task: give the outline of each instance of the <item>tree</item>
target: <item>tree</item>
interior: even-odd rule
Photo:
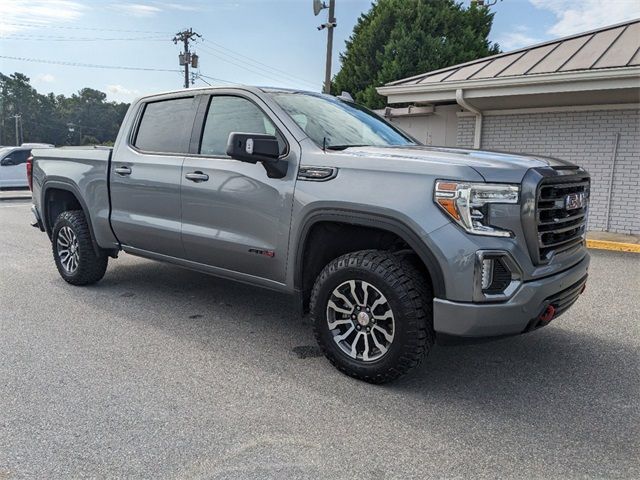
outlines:
[[[376,88],[389,82],[494,54],[499,53],[499,45],[490,43],[488,38],[494,15],[486,8],[473,5],[467,8],[451,0],[377,0],[369,11],[361,15],[347,44],[345,51],[340,55],[341,69],[333,79],[332,90],[335,94],[345,90],[353,95],[356,101],[372,108],[379,108],[385,105],[384,98],[376,93]]]
[[[15,141],[15,123],[12,115],[21,115],[22,136],[23,142],[36,142],[51,143],[56,145],[105,144],[112,143],[116,137],[129,104],[106,101],[106,94],[97,90],[85,88],[70,97],[52,94],[44,95],[37,92],[29,83],[29,78],[19,72],[7,76],[0,73],[0,145],[13,145]]]

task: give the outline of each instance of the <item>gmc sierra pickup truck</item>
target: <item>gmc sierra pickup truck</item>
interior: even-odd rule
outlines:
[[[585,244],[590,177],[582,168],[557,159],[462,149],[426,147],[373,113],[346,98],[299,91],[246,87],[184,90],[141,98],[130,105],[114,147],[37,149],[26,166],[33,191],[33,224],[49,235],[58,272],[69,284],[88,285],[103,278],[109,257],[116,258],[120,251],[291,294],[311,315],[315,336],[327,358],[345,374],[379,384],[396,378],[418,364],[430,350],[437,335],[477,337],[519,334],[543,326],[567,310],[585,289],[589,257]]]

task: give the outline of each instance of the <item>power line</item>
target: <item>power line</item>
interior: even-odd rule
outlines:
[[[166,69],[146,67],[139,67],[119,66],[107,65],[89,64],[76,62],[72,62],[49,60],[20,57],[4,56],[0,55],[0,58],[38,63],[43,63],[77,67],[96,68],[109,69],[126,70],[149,71],[176,73],[182,74],[182,70],[172,69]],[[206,78],[219,83],[232,84],[238,84],[235,82],[215,77],[198,72],[198,76]]]
[[[195,80],[199,80],[204,83],[208,86],[213,86],[212,84],[205,80],[204,79],[201,75],[196,74],[194,78]]]
[[[279,82],[283,80],[301,82],[316,89],[316,83],[291,74],[285,71],[269,65],[207,39],[202,37],[211,47],[201,44],[197,44],[222,60],[249,71],[272,79]],[[85,37],[68,37],[58,36],[9,34],[11,35],[0,36],[0,40],[5,40],[68,41],[165,41],[165,38],[153,37],[111,38]],[[109,32],[143,33],[156,34],[170,34],[170,32],[103,28],[97,28],[66,26],[59,26],[20,22],[0,22],[0,25],[47,28]],[[254,64],[249,66],[241,64],[236,61],[219,56],[224,55],[233,59],[240,57]],[[112,68],[107,66],[96,67],[91,66],[91,68]],[[52,61],[39,61],[43,63],[57,63]],[[134,69],[134,67],[124,67],[120,69]],[[31,59],[26,61],[36,62],[40,60]],[[13,59],[19,60],[21,58],[13,57]]]
[[[12,60],[23,61],[37,63],[53,64],[77,67],[79,67],[109,69],[125,70],[146,71],[169,72],[175,73],[176,72],[180,72],[180,70],[145,67],[118,66],[110,65],[91,64],[75,62],[71,62],[51,60],[9,56],[0,55],[0,58]]]
[[[241,57],[248,61],[252,62],[264,68],[283,74],[285,77],[301,81],[309,85],[315,85],[315,83],[307,79],[304,79],[291,74],[285,71],[269,65],[260,61],[238,52],[228,48],[216,42],[214,42],[203,37],[202,40],[207,43],[212,45],[221,50],[227,51],[235,57]]]
[[[200,48],[204,49],[205,53],[207,53],[221,60],[236,66],[240,68],[250,72],[270,79],[275,81],[280,82],[284,80],[290,82],[295,79],[293,79],[277,73],[261,70],[256,66],[240,63],[234,59],[230,59],[222,57],[221,55],[232,56],[222,52],[218,52],[202,45],[200,45]]]
[[[142,37],[120,38],[111,38],[89,37],[74,37],[52,36],[42,36],[38,35],[34,36],[6,35],[4,36],[0,36],[0,40],[13,40],[28,41],[32,40],[37,41],[162,41],[166,41],[166,38],[157,37]]]
[[[211,80],[216,82],[228,84],[237,84],[237,82],[233,82],[226,80],[210,76],[199,72],[197,75],[197,77],[203,77]]]
[[[307,79],[302,78],[291,74],[285,71],[269,65],[262,62],[246,55],[240,53],[215,42],[209,40],[203,37],[203,41],[204,41],[215,46],[214,48],[227,51],[235,57],[241,57],[262,67],[280,73],[289,78],[304,82],[310,85],[315,85],[315,83]]]
[[[70,26],[63,26],[46,24],[27,23],[0,22],[0,26],[10,25],[11,26],[19,26],[26,27],[63,29],[76,30],[96,31],[115,32],[138,33],[150,33],[171,35],[172,33],[168,31],[156,31],[136,30],[101,28],[80,27]]]

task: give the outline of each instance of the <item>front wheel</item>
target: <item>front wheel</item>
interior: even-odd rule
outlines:
[[[325,354],[332,364],[347,375],[373,383],[383,383],[396,379],[418,365],[433,345],[432,297],[428,283],[411,263],[389,252],[368,250],[346,254],[334,260],[325,267],[316,281],[312,293],[310,306],[315,336]]]
[[[62,212],[57,218],[52,233],[52,245],[54,259],[58,270],[62,278],[69,283],[75,285],[87,285],[95,283],[103,277],[107,268],[108,258],[104,252],[96,253],[91,237],[88,224],[83,212],[79,210]]]

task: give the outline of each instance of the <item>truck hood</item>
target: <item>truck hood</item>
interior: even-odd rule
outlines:
[[[392,160],[406,160],[445,163],[461,166],[467,166],[478,172],[487,182],[505,182],[520,183],[527,170],[537,167],[575,167],[571,163],[556,158],[524,155],[511,153],[454,148],[419,146],[396,146],[380,147],[372,146],[370,147],[350,147],[342,152],[356,156],[364,156]]]

